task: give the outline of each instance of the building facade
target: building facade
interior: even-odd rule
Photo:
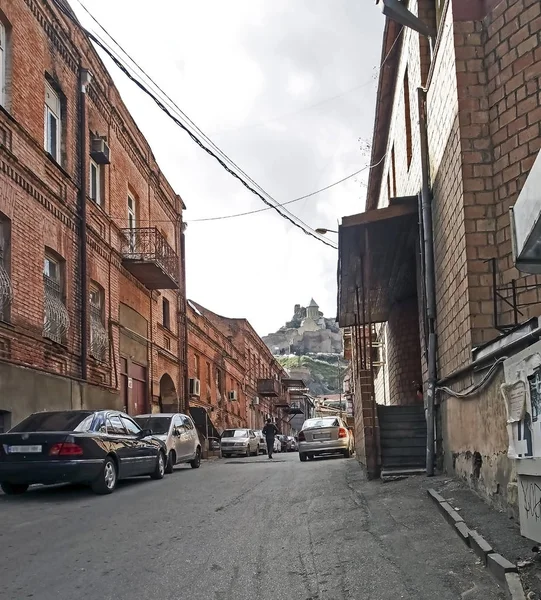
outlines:
[[[182,264],[183,202],[164,178],[147,143],[128,112],[108,72],[65,1],[7,0],[0,9],[0,425],[4,430],[34,411],[49,409],[114,407],[134,413],[182,406],[186,376],[186,336],[184,277]]]
[[[498,358],[513,351],[507,345],[527,323],[541,313],[538,278],[518,273],[513,262],[509,208],[515,203],[541,147],[541,41],[540,37],[541,5],[537,0],[411,0],[407,6],[434,39],[433,52],[427,37],[388,18],[385,26],[379,84],[366,212],[343,219],[340,234],[340,326],[349,327],[353,358],[357,437],[364,444],[359,456],[374,475],[381,466],[380,406],[424,405],[429,410],[435,397],[435,448],[439,467],[466,480],[492,503],[505,508],[517,504],[516,465],[508,456],[507,415],[500,391],[503,376],[501,368],[490,369]],[[386,349],[379,369],[374,366],[373,339]],[[363,335],[366,327],[372,328],[376,335]],[[461,399],[448,392],[467,392]]]
[[[288,434],[290,430],[288,411],[291,403],[287,389],[288,374],[281,366],[247,320],[223,317],[190,300],[188,308],[189,334],[189,370],[192,389],[198,388],[199,394],[190,393],[190,406],[202,407],[207,411],[214,426],[220,431],[230,427],[248,427],[254,429],[262,429],[267,418],[272,418],[283,434]],[[264,389],[267,382],[273,382],[269,389]]]

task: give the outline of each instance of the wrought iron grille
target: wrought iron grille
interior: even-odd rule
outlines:
[[[151,261],[158,265],[175,283],[179,284],[178,277],[178,257],[159,230],[151,227],[152,228],[130,228],[122,230],[123,236],[121,252],[124,258],[129,260],[145,262]]]
[[[5,251],[5,241],[2,236],[2,232],[1,230],[2,224],[0,221],[0,319],[5,319],[7,314],[8,309],[11,304],[13,297],[13,291],[9,274],[6,269],[4,261]]]
[[[44,274],[44,336],[58,343],[62,344],[70,326],[69,315],[63,300],[62,291],[60,282]]]
[[[92,356],[98,360],[104,362],[106,358],[107,351],[109,340],[108,334],[103,322],[102,311],[100,306],[90,303],[89,309],[90,319],[90,351]]]

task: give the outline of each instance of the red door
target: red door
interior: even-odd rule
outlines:
[[[128,407],[128,414],[133,415],[141,414],[147,412],[146,393],[147,387],[146,372],[146,368],[131,362],[130,369],[130,379],[127,381],[129,385],[131,381],[131,387],[129,396],[130,400]]]

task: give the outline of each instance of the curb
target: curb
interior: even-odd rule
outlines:
[[[490,545],[477,531],[469,529],[460,514],[435,490],[431,488],[427,490],[427,494],[436,505],[442,515],[468,547],[477,555],[496,580],[504,589],[510,600],[527,600],[517,570],[517,566],[494,551]]]

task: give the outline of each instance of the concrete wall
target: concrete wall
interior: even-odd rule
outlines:
[[[124,410],[118,392],[59,376],[53,375],[27,368],[5,363],[0,363],[0,412],[5,411],[10,414],[11,426],[15,425],[31,413],[46,410],[94,409],[109,408],[119,410]]]

